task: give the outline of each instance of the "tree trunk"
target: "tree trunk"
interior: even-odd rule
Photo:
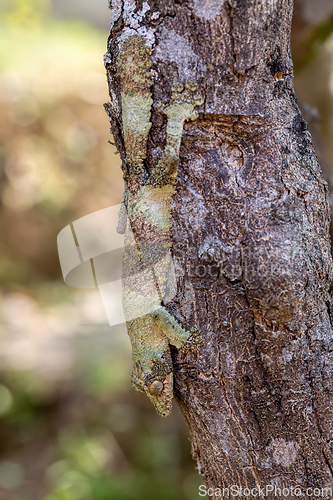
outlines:
[[[166,142],[166,120],[158,111],[157,102],[169,103],[173,82],[195,81],[205,102],[198,106],[199,119],[184,124],[174,195],[172,199],[172,250],[178,278],[177,296],[165,307],[188,329],[197,324],[205,341],[198,353],[172,348],[176,397],[190,429],[193,453],[207,488],[238,487],[318,488],[333,487],[333,368],[332,303],[331,296],[332,264],[330,255],[328,190],[313,149],[311,138],[297,105],[293,87],[293,70],[290,52],[291,0],[151,0],[149,4],[140,0],[112,1],[112,21],[106,64],[112,105],[108,107],[113,135],[125,165],[127,160],[122,119],[118,52],[125,39],[137,34],[151,47],[153,104],[145,167],[151,172]],[[210,490],[210,498],[219,498],[219,491]],[[266,497],[275,498],[275,492],[268,488]]]

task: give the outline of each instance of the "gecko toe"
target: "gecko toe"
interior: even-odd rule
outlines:
[[[192,80],[188,80],[186,83],[185,87],[192,92],[193,92],[197,89],[198,85],[196,81]]]
[[[177,92],[179,93],[183,91],[184,89],[184,85],[180,82],[174,82],[172,85],[172,90],[173,92]]]

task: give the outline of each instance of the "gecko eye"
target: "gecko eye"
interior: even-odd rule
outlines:
[[[154,380],[150,385],[148,390],[149,390],[150,395],[158,395],[162,393],[164,387],[162,382],[158,380]]]

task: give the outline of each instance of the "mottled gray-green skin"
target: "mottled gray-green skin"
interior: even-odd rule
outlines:
[[[127,161],[125,172],[126,187],[123,200],[130,223],[126,228],[123,272],[123,304],[128,331],[132,347],[133,366],[132,383],[135,389],[145,392],[161,416],[168,416],[172,408],[173,386],[173,371],[169,343],[179,348],[186,346],[194,350],[202,343],[198,333],[185,330],[179,323],[161,304],[169,279],[171,260],[171,228],[170,201],[174,191],[174,185],[184,122],[196,118],[195,106],[202,103],[201,97],[195,94],[197,86],[195,82],[175,83],[172,89],[172,95],[169,105],[163,109],[162,105],[158,104],[160,109],[167,117],[167,142],[163,153],[157,165],[149,175],[145,168],[148,135],[151,126],[150,119],[153,101],[151,95],[150,50],[143,37],[131,36],[122,44],[117,60],[121,84],[121,96],[122,120]]]

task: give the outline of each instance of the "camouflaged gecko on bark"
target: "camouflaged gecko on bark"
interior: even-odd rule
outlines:
[[[169,343],[178,348],[187,348],[195,352],[203,342],[197,328],[186,331],[161,303],[166,303],[171,289],[175,287],[171,253],[172,240],[171,234],[172,224],[170,212],[170,201],[173,193],[184,121],[196,119],[195,106],[203,103],[202,98],[195,93],[197,86],[193,81],[182,83],[177,82],[173,85],[170,103],[164,109],[161,104],[156,107],[167,116],[166,143],[164,152],[150,175],[145,167],[147,155],[147,142],[151,124],[150,119],[153,102],[151,91],[152,79],[150,70],[152,65],[150,58],[151,49],[147,46],[144,38],[135,35],[127,38],[121,45],[117,59],[117,68],[120,79],[123,134],[127,160],[124,170],[125,190],[118,228],[119,232],[125,232],[125,243],[123,263],[123,305],[129,337],[131,341],[133,363],[132,384],[135,389],[146,393],[161,416],[168,416],[171,410],[173,393],[173,369]]]

